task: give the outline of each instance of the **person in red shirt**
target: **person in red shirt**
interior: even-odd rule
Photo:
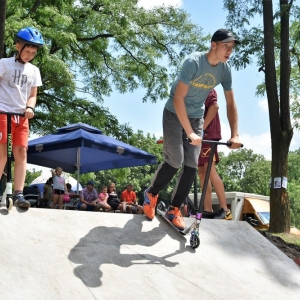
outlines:
[[[216,169],[216,165],[219,161],[219,157],[218,152],[216,146],[212,164],[211,169],[209,180],[206,192],[204,203],[204,211],[212,212],[212,199],[211,195],[213,186],[218,197],[220,204],[220,210],[216,212],[215,219],[224,219],[228,220],[232,219],[232,215],[230,211],[227,207],[225,194],[224,185]],[[203,128],[204,132],[203,139],[206,140],[214,140],[218,141],[221,140],[221,128],[219,116],[218,111],[219,107],[217,103],[217,92],[213,89],[209,94],[205,102],[204,123]],[[208,163],[211,150],[211,144],[207,143],[202,143],[201,150],[198,162],[198,173],[202,190],[204,181]]]
[[[127,188],[122,192],[121,197],[121,201],[123,202],[125,201],[127,205],[128,209],[129,212],[135,214],[135,213],[142,214],[143,212],[143,207],[137,204],[137,199],[136,194],[133,190],[133,186],[130,182],[127,186]]]

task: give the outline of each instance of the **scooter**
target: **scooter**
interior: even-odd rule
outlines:
[[[190,239],[190,246],[194,249],[198,248],[200,245],[199,227],[200,227],[201,220],[203,216],[203,209],[206,192],[209,179],[214,155],[217,145],[225,145],[229,147],[231,146],[231,142],[222,142],[210,140],[203,140],[203,143],[207,143],[211,144],[211,149],[204,181],[199,205],[198,209],[190,213],[190,217],[194,217],[196,219],[195,220],[192,227]]]
[[[13,206],[13,201],[12,184],[11,175],[12,155],[12,144],[11,123],[11,116],[15,115],[16,116],[20,116],[24,117],[24,114],[19,113],[1,112],[0,113],[0,114],[4,114],[7,115],[7,175],[6,173],[7,180],[5,190],[1,198],[0,205],[0,207],[6,206],[7,210],[11,210]]]
[[[190,213],[190,217],[196,220],[188,227],[182,230],[180,230],[173,225],[172,222],[165,218],[166,206],[164,202],[160,201],[157,206],[157,210],[158,214],[162,216],[173,227],[181,234],[184,235],[191,233],[190,240],[190,246],[194,249],[198,248],[200,245],[199,227],[204,214],[203,209],[206,192],[209,179],[214,155],[217,145],[225,145],[229,147],[231,146],[231,142],[224,142],[209,140],[203,140],[203,143],[207,143],[211,144],[211,150],[210,154],[207,168],[204,182],[202,192],[198,209],[196,209]],[[164,140],[160,140],[156,142],[161,145]],[[209,213],[205,212],[206,216]],[[194,192],[197,193],[196,189]],[[195,204],[196,208],[198,206]],[[243,147],[243,145],[240,146]],[[196,183],[196,178],[195,181]]]

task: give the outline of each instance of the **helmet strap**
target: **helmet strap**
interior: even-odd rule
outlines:
[[[15,61],[19,62],[23,64],[25,64],[25,63],[23,60],[22,62],[21,55],[22,52],[26,46],[31,45],[29,44],[24,44],[22,48],[17,54],[15,60]],[[33,59],[30,61],[29,61],[30,63]]]

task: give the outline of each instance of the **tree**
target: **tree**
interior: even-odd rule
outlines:
[[[33,1],[8,0],[4,49],[7,56],[12,56],[14,52],[14,34],[23,26],[34,26],[40,29],[45,39],[45,46],[38,54],[34,61],[41,71],[44,86],[39,89],[36,116],[31,125],[31,131],[46,134],[68,123],[84,122],[104,130],[105,134],[110,134],[117,138],[125,139],[127,134],[120,136],[121,129],[117,119],[112,114],[114,108],[107,108],[102,105],[104,96],[109,96],[114,89],[122,93],[131,92],[139,88],[145,88],[145,95],[141,101],[151,101],[155,102],[168,96],[170,82],[173,78],[182,59],[186,54],[196,50],[204,50],[203,43],[207,38],[202,36],[200,28],[192,24],[187,13],[178,8],[161,6],[150,10],[146,10],[138,6],[138,0],[116,0],[112,1],[86,0],[69,0],[65,1],[55,0]]]
[[[42,173],[42,171],[36,171],[34,168],[32,171],[26,170],[25,184],[23,185],[28,186],[29,186],[33,180],[40,176]]]
[[[249,149],[241,149],[236,151],[231,151],[226,157],[221,151],[220,156],[220,161],[217,165],[217,170],[219,174],[222,179],[226,191],[236,191],[250,193],[256,193],[264,195],[268,195],[268,190],[270,179],[270,163],[261,155],[253,153],[253,151]]]
[[[1,9],[0,14],[0,60],[3,57],[4,47],[3,48],[4,40],[5,27],[6,9],[6,0],[0,0],[0,5]]]
[[[290,51],[290,33],[289,29],[290,23],[290,15],[293,4],[293,0],[280,0],[278,10],[273,13],[273,0],[265,0],[261,1],[255,0],[251,1],[231,0],[227,0],[223,2],[229,12],[227,22],[235,29],[242,38],[242,45],[237,58],[241,61],[235,65],[242,68],[251,62],[251,55],[257,55],[260,66],[259,70],[264,72],[265,76],[265,88],[268,100],[270,127],[272,146],[272,153],[271,174],[272,180],[276,177],[287,177],[288,155],[290,143],[293,135],[293,129],[291,125],[290,108],[290,74],[291,70]],[[275,232],[290,232],[290,205],[287,192],[285,188],[274,189],[271,184],[270,195],[270,231]],[[258,27],[249,29],[249,19],[257,14],[263,15],[263,29]]]
[[[257,194],[264,195],[268,196],[270,191],[270,180],[271,166],[271,162],[267,160],[258,160],[260,161],[256,161],[252,162],[245,172],[243,177],[240,182],[241,190],[244,192]]]

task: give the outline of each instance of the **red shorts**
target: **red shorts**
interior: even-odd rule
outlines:
[[[206,163],[208,163],[210,154],[211,152],[211,144],[207,143],[202,143],[200,155],[198,161],[198,167],[201,166],[202,166]],[[219,161],[219,156],[217,151],[217,147],[216,145],[213,160],[214,162],[218,163]]]
[[[11,118],[11,122],[12,144],[15,146],[29,147],[28,146],[29,124],[28,119],[20,116],[12,116]],[[7,144],[7,116],[2,114],[0,114],[0,144]]]

